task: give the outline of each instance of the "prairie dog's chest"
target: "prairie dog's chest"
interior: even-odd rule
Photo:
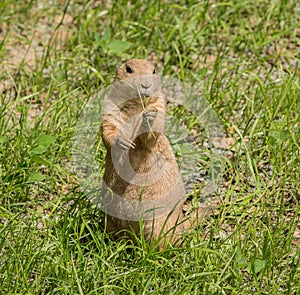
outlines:
[[[147,106],[156,102],[157,100],[158,99],[143,98],[140,98],[136,99],[132,99],[127,101],[123,103],[119,106],[121,111],[125,117],[129,118],[139,114],[143,112],[147,107]]]
[[[120,105],[120,109],[123,115],[129,118],[142,112],[143,110],[143,105],[141,101],[139,100],[129,100],[124,103]]]

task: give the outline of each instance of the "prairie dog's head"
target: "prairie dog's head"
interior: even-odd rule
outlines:
[[[156,74],[156,70],[154,65],[150,62],[144,59],[131,59],[121,65],[117,72],[116,80],[121,80],[130,79],[134,77],[149,76],[154,75]]]
[[[150,62],[144,59],[131,59],[121,65],[117,72],[116,81],[122,81],[126,80],[126,83],[135,89],[137,93],[136,97],[143,96],[152,96],[158,93],[160,89],[160,76],[156,72],[155,66]]]

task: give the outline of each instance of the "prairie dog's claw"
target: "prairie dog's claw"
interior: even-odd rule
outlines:
[[[118,137],[115,142],[115,144],[116,144],[123,149],[131,149],[129,148],[135,149],[135,143],[133,142],[129,139],[127,139],[122,137]]]
[[[143,120],[145,121],[150,120],[148,121],[153,121],[157,116],[157,111],[153,110],[149,111],[144,111],[143,114]]]

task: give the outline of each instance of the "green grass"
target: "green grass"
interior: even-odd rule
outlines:
[[[47,1],[21,1],[5,0],[0,2],[0,197],[0,294],[300,294],[299,210],[300,190],[300,74],[300,7],[297,1],[185,1],[170,4],[166,1],[154,1],[148,5],[142,2],[112,1],[108,5],[103,1]],[[103,231],[103,214],[92,207],[81,190],[76,177],[70,168],[72,141],[76,124],[83,108],[90,98],[111,83],[117,65],[130,57],[152,58],[164,74],[191,84],[201,82],[203,92],[223,123],[227,137],[235,140],[234,150],[228,152],[226,168],[216,196],[221,200],[220,211],[206,221],[199,229],[188,236],[181,247],[158,252],[140,240],[136,246],[124,240],[115,242]],[[98,156],[101,169],[103,166],[104,148],[100,146]],[[193,127],[192,116],[183,119],[187,125]]]

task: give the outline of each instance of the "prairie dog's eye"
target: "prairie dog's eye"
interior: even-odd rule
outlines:
[[[154,67],[153,74],[157,73],[156,72],[156,69]]]
[[[126,66],[126,73],[132,73],[133,72],[131,67],[130,66]]]

